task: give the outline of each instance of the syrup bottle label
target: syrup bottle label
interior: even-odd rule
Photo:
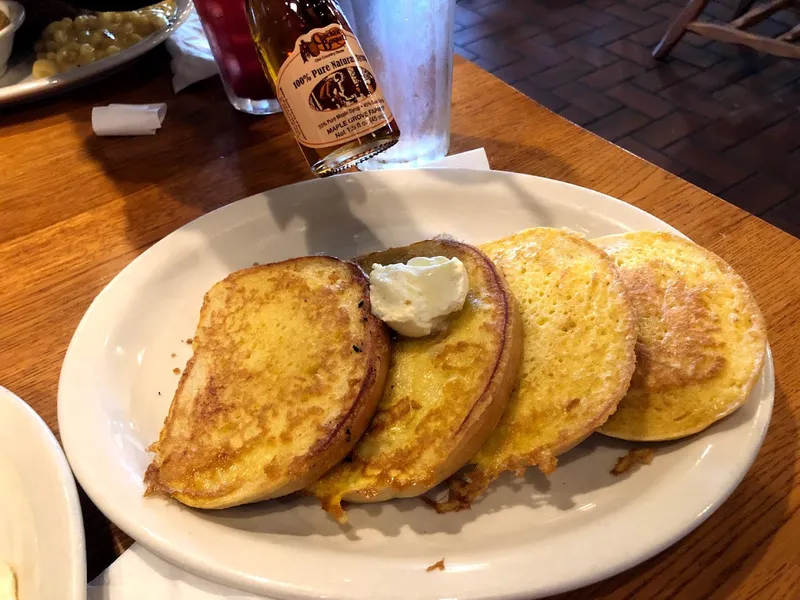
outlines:
[[[376,81],[369,63],[355,36],[336,23],[323,28],[313,29],[296,40],[295,49],[282,65],[277,76],[277,97],[296,138],[305,146],[316,148],[338,146],[380,129],[392,120],[392,114]]]

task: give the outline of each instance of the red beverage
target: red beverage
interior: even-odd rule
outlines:
[[[280,110],[273,90],[263,71],[250,31],[245,9],[245,0],[195,0],[194,4],[203,26],[231,102],[236,108],[248,112],[263,113],[276,112]],[[254,102],[257,110],[253,109]]]

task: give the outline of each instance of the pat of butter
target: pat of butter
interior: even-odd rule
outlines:
[[[16,587],[16,582],[14,574],[9,565],[1,560],[0,561],[0,600],[17,600]]]
[[[405,264],[373,265],[370,275],[370,297],[373,313],[400,334],[409,337],[421,337],[445,328],[447,316],[463,307],[469,288],[468,275],[462,262],[457,258],[440,257],[415,257]]]

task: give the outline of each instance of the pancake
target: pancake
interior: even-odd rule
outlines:
[[[213,286],[205,296],[193,342],[194,354],[185,368],[158,441],[149,448],[156,454],[144,477],[148,494],[166,495],[196,508],[223,508],[285,495],[307,486],[345,457],[364,431],[382,395],[390,356],[388,333],[383,323],[372,315],[367,277],[357,265],[328,257],[314,255],[237,271]]]
[[[699,432],[741,407],[758,378],[765,357],[766,337],[765,324],[755,300],[743,279],[718,256],[683,238],[669,233],[637,232],[592,240],[615,260],[638,316],[637,368],[629,391],[616,412],[599,431],[620,439],[646,441],[671,440]]]
[[[556,457],[585,439],[612,414],[627,390],[634,368],[634,349],[636,334],[634,313],[614,264],[605,253],[572,231],[534,227],[480,247],[502,271],[520,307],[523,324],[523,360],[520,381],[498,426],[472,460],[473,466],[464,479],[451,480],[449,499],[436,505],[441,512],[465,509],[504,471],[514,471],[521,475],[528,467],[537,466],[547,474],[556,469]]]
[[[397,338],[394,343],[390,368],[383,397],[367,431],[347,459],[306,490],[321,501],[323,508],[342,523],[348,521],[340,502],[376,502],[393,498],[420,495],[450,476],[470,459],[497,424],[518,379],[522,338],[518,311],[504,280],[492,262],[474,247],[447,239],[434,239],[365,256],[356,260],[365,270],[376,264],[405,263],[415,257],[456,257],[464,264],[469,278],[469,291],[463,308],[452,316],[446,331],[418,338]]]

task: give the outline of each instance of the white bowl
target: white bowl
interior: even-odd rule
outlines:
[[[21,26],[25,17],[25,11],[21,4],[12,0],[0,0],[0,11],[6,14],[10,21],[9,25],[0,31],[0,77],[6,72],[8,60],[12,51],[14,36],[16,32]]]

